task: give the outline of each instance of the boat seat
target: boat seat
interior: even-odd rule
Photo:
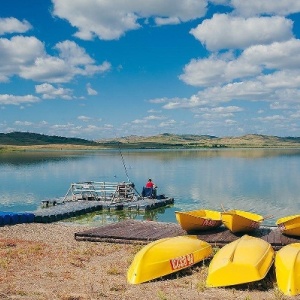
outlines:
[[[152,188],[143,187],[142,195],[143,197],[152,198],[156,198],[156,190]]]

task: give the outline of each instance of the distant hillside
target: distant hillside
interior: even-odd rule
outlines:
[[[10,133],[0,133],[0,146],[17,146],[15,147],[24,146],[41,148],[42,147],[47,148],[51,146],[55,148],[55,145],[63,146],[64,145],[72,145],[72,147],[83,148],[86,146],[92,147],[113,149],[117,148],[140,149],[152,149],[175,148],[247,148],[296,147],[300,147],[300,137],[282,137],[262,135],[253,134],[236,137],[224,137],[220,138],[215,136],[205,135],[193,135],[189,134],[179,135],[166,133],[153,136],[129,136],[116,139],[104,139],[96,141],[91,141],[78,138],[69,138],[57,136],[50,136],[41,134],[25,132],[14,132]]]
[[[107,139],[98,141],[98,143],[106,147],[115,147],[119,145],[123,148],[155,148],[153,149],[162,148],[197,148],[201,147],[206,148],[221,148],[260,147],[300,147],[300,137],[281,137],[262,135],[253,134],[236,137],[224,137],[220,138],[215,136],[205,135],[188,135],[190,134],[178,135],[165,133],[163,134],[148,137],[138,136],[130,136],[117,139]]]
[[[24,146],[43,145],[60,144],[60,145],[64,144],[92,146],[99,145],[95,142],[86,140],[78,138],[69,138],[57,136],[51,136],[40,134],[25,132],[14,132],[10,133],[0,133],[0,145]]]

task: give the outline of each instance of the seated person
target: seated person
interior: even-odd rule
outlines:
[[[152,181],[150,178],[143,189],[142,194],[143,197],[153,198],[156,198],[156,186]]]
[[[156,186],[152,181],[152,179],[149,179],[145,186],[147,188],[156,188]]]

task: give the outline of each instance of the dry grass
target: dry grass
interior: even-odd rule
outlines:
[[[59,224],[19,224],[19,225],[0,227],[0,299],[45,300],[43,299],[64,300],[127,299],[175,300],[190,299],[241,299],[246,300],[269,299],[286,299],[274,286],[274,275],[271,271],[267,278],[260,282],[231,288],[221,288],[217,289],[207,288],[205,284],[209,261],[202,262],[180,272],[146,283],[138,285],[131,285],[126,282],[126,276],[127,270],[135,254],[143,246],[137,245],[111,244],[107,243],[78,242],[74,238],[74,233],[87,229],[82,227]]]

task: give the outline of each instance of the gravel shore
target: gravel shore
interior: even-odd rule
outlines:
[[[273,285],[272,280],[264,280],[263,284],[244,285],[243,287],[211,289],[205,287],[208,262],[202,262],[190,268],[158,280],[138,285],[131,285],[126,282],[126,276],[127,270],[135,254],[141,249],[142,245],[135,245],[76,241],[73,234],[87,229],[87,227],[62,223],[42,224],[34,223],[0,227],[0,299],[45,300],[58,300],[131,299],[173,300],[192,299],[241,299],[245,300],[270,299],[287,299]]]

